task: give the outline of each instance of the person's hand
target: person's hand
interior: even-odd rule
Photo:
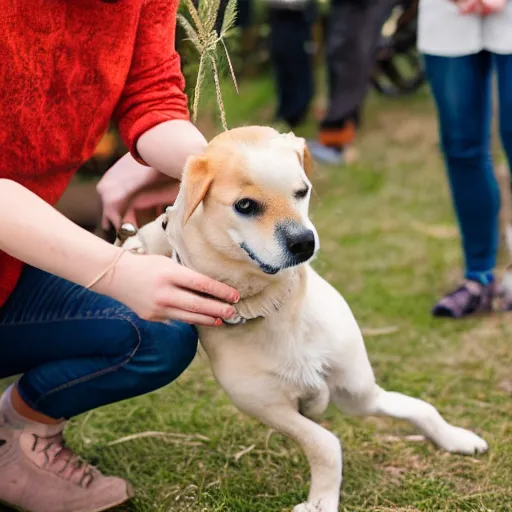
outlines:
[[[506,7],[507,0],[481,0],[482,8],[481,14],[485,16],[493,13],[502,11]]]
[[[117,215],[119,211],[124,211],[124,215],[122,215],[122,223],[129,223],[138,226],[137,219],[137,212],[149,211],[157,210],[157,216],[163,213],[166,207],[171,206],[175,201],[179,191],[180,185],[179,181],[162,175],[164,179],[156,179],[156,186],[144,188],[135,194],[128,202],[125,210],[120,209],[116,209],[116,205],[112,206],[113,214]],[[108,202],[104,204],[107,209],[107,215],[110,210]]]
[[[221,319],[228,319],[236,315],[236,310],[231,304],[237,302],[240,297],[238,292],[229,286],[184,267],[164,256],[150,255],[138,255],[127,252],[122,255],[112,271],[93,288],[101,293],[108,295],[123,303],[144,319],[154,321],[176,320],[206,326],[217,326],[222,325]],[[206,294],[211,297],[205,297],[200,294]]]
[[[456,4],[461,14],[475,14],[479,15],[484,16],[503,10],[506,4],[506,0],[450,0]]]
[[[127,154],[115,163],[102,178],[97,185],[97,190],[101,200],[103,209],[102,214],[101,226],[104,230],[108,230],[111,224],[117,231],[124,221],[136,225],[136,211],[162,206],[167,206],[173,204],[179,190],[179,182],[165,175],[150,167],[144,166],[135,161],[131,155]]]

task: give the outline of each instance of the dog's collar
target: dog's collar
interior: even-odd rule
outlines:
[[[258,317],[250,319],[238,315],[232,320],[222,320],[223,324],[228,327],[233,327],[242,325],[246,324],[250,320],[254,320],[257,318],[261,318],[263,317]],[[173,259],[179,264],[184,266],[182,261],[177,250],[173,248]],[[162,227],[165,231],[168,223],[167,220],[162,220]],[[211,297],[210,295],[203,293],[200,294],[206,297]]]

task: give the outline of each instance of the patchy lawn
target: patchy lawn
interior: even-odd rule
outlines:
[[[490,443],[490,453],[478,458],[448,455],[428,444],[404,437],[415,432],[406,424],[386,419],[352,419],[330,408],[324,423],[343,440],[344,458],[343,511],[450,511],[512,511],[512,314],[459,322],[433,320],[428,312],[436,298],[460,278],[459,242],[437,145],[436,124],[432,105],[425,91],[414,97],[403,101],[371,97],[355,161],[345,168],[318,168],[314,181],[313,219],[319,231],[323,247],[314,266],[345,295],[362,327],[368,331],[367,346],[378,380],[384,387],[421,397],[435,404],[449,421],[476,431]],[[141,512],[193,511],[198,512],[285,512],[306,499],[309,475],[304,455],[290,441],[236,411],[212,378],[205,356],[199,356],[193,365],[174,385],[150,395],[94,411],[74,420],[67,432],[70,444],[104,471],[126,477],[136,485],[137,497],[125,510]],[[272,85],[264,79],[243,85],[240,98],[225,92],[229,125],[272,122]],[[122,437],[148,431],[169,432],[166,438],[142,438],[109,445]],[[300,132],[315,134],[313,121]],[[211,122],[203,119],[204,128],[211,131]]]

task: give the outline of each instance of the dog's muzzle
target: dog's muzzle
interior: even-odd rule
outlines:
[[[289,262],[293,265],[297,265],[307,261],[314,256],[316,248],[316,243],[314,231],[305,227],[301,224],[294,222],[287,222],[281,224],[276,227],[276,235],[285,249]]]
[[[315,237],[313,231],[309,229],[307,229],[299,233],[285,236],[285,241],[287,250],[294,260],[298,262],[303,262],[309,260],[314,255],[315,249]]]

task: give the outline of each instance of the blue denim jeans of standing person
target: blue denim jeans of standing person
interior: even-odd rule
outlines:
[[[499,120],[501,141],[509,163],[512,164],[512,55],[502,55],[483,51],[476,54],[459,57],[424,56],[427,76],[437,105],[442,149],[445,159],[452,196],[461,232],[467,278],[486,284],[493,279],[499,240],[499,219],[500,197],[499,188],[494,174],[491,153],[492,89],[493,71],[496,71],[499,95]]]
[[[198,335],[193,326],[177,322],[169,324],[142,320],[136,314],[120,303],[40,270],[26,266],[14,292],[0,310],[0,378],[22,374],[18,384],[20,395],[32,408],[55,419],[69,418],[89,410],[156,390],[175,380],[190,364],[196,354]]]

